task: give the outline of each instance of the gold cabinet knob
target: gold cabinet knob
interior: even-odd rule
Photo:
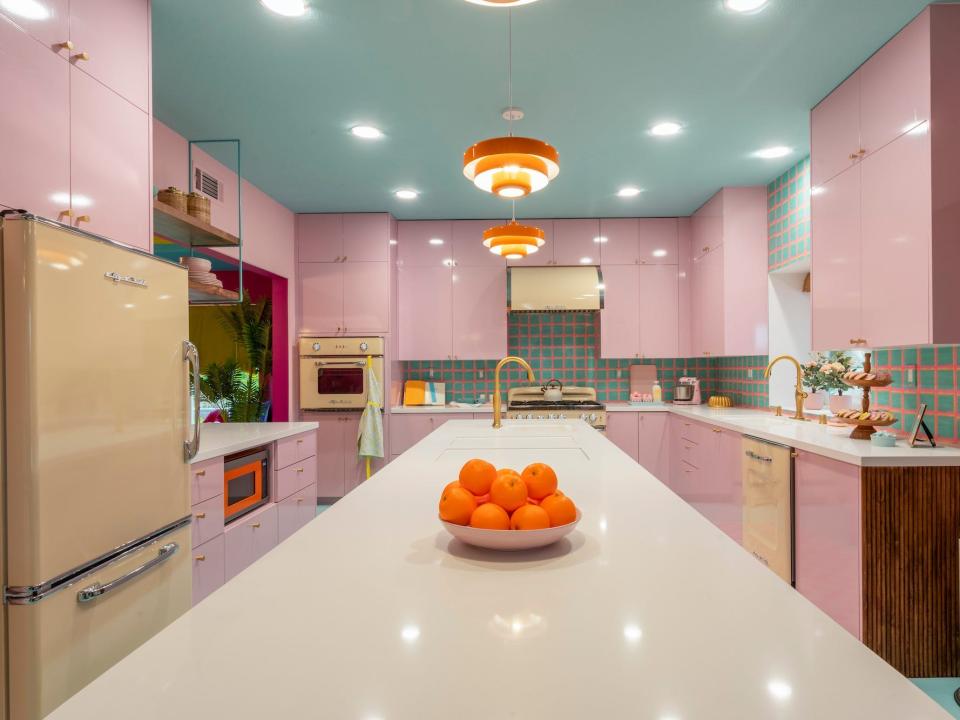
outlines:
[[[76,218],[76,223],[78,224],[81,222],[90,222],[92,218],[88,215],[81,215]]]
[[[302,498],[298,498],[296,502],[297,502],[298,505],[302,503],[303,503],[304,499]]]
[[[712,428],[712,432],[717,433],[722,433],[722,429],[718,428]]]
[[[256,522],[251,525],[252,528],[256,529],[261,527],[261,523],[260,522]]]
[[[775,416],[782,416],[782,406],[777,405],[773,407]]]
[[[856,160],[860,157],[858,153],[853,153],[849,155],[849,159],[852,160]]]
[[[206,513],[204,512],[200,512],[195,514],[196,519],[202,519],[206,518]]]
[[[304,468],[297,468],[296,471],[298,473],[302,473],[304,472]]]
[[[82,51],[71,56],[71,59],[77,61],[90,61],[90,56],[86,51]]]
[[[206,472],[204,468],[195,472],[195,475],[199,477],[205,476]]]
[[[74,50],[74,43],[69,40],[65,41],[61,42],[55,44],[54,47],[59,50]]]
[[[867,152],[866,150],[861,148],[860,150],[859,148],[857,155],[860,157],[866,156]]]
[[[196,561],[201,561],[201,562],[206,560],[205,554],[201,554],[194,557]]]
[[[298,439],[296,440],[297,444],[301,444],[303,443],[303,439]]]
[[[58,212],[58,219],[69,218],[73,216],[72,210],[68,209],[65,209]]]

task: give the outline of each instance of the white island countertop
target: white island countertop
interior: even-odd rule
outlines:
[[[172,718],[327,718],[338,720],[642,719],[724,720],[817,719],[919,720],[949,717],[939,706],[585,423],[508,422],[497,432],[486,421],[449,421],[50,714],[48,720],[168,720]],[[520,469],[531,461],[545,461],[557,468],[562,489],[579,504],[583,520],[570,536],[552,547],[510,555],[476,550],[453,541],[436,519],[438,495],[472,456]]]
[[[260,446],[294,435],[315,430],[319,427],[317,422],[269,422],[265,423],[205,423],[200,426],[200,445],[197,455],[190,461],[194,463]]]

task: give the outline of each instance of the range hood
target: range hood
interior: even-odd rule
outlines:
[[[600,269],[595,266],[554,266],[550,267],[508,267],[508,307],[511,312],[597,311],[603,308],[604,289]]]

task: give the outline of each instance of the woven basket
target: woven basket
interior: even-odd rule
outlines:
[[[207,197],[199,193],[191,192],[187,198],[187,210],[190,215],[205,223],[210,224],[211,220],[210,201]]]
[[[188,200],[186,194],[174,186],[171,186],[158,192],[157,199],[161,202],[177,209],[183,212],[188,212]]]

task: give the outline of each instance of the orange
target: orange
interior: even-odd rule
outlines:
[[[493,503],[485,503],[476,508],[471,515],[469,523],[471,527],[496,530],[506,530],[510,529],[510,518],[506,511],[501,507]]]
[[[458,488],[462,486],[459,481],[452,481],[446,485],[444,489],[442,494],[453,488]]]
[[[481,459],[472,459],[465,463],[459,472],[459,481],[461,485],[475,495],[482,496],[489,492],[492,483],[497,475],[496,468],[491,464]]]
[[[477,505],[475,497],[468,491],[461,487],[453,487],[444,490],[439,503],[439,515],[445,521],[461,525],[466,525],[470,522],[471,516]]]
[[[553,494],[548,496],[541,501],[540,506],[549,515],[551,528],[571,523],[576,520],[577,510],[575,505],[572,500],[559,491]]]
[[[500,470],[490,489],[490,500],[508,512],[512,512],[526,503],[528,495],[526,486],[518,473],[511,470]]]
[[[544,463],[533,463],[525,468],[520,476],[526,485],[531,498],[537,500],[541,499],[555,492],[558,486],[558,481],[555,471],[548,465]]]
[[[550,528],[550,518],[547,512],[542,508],[536,505],[529,504],[520,507],[511,515],[511,528],[515,530],[532,530]]]

